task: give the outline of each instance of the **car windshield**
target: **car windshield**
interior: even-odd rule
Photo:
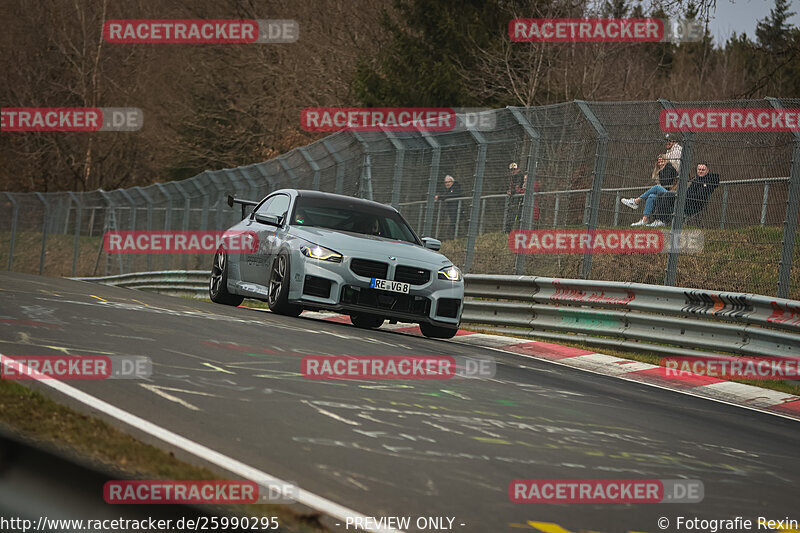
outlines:
[[[301,197],[297,199],[291,224],[299,226],[312,226],[367,235],[419,244],[421,243],[403,218],[394,210],[382,207],[368,205],[355,201],[351,202],[345,199],[317,197]]]

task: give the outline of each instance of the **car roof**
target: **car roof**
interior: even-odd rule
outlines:
[[[355,204],[373,208],[380,208],[393,211],[397,211],[391,206],[373,201],[355,197],[312,190],[296,190],[297,196],[305,198],[320,198],[334,200],[338,200],[343,202],[347,202],[351,205]]]

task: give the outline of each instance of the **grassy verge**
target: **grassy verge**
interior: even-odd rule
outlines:
[[[130,478],[176,480],[207,480],[224,479],[208,469],[177,460],[171,453],[143,443],[99,419],[84,415],[51,400],[41,393],[4,378],[0,383],[0,424],[8,431],[29,441],[47,443],[70,455],[82,458],[89,462],[106,466],[110,472],[122,472]],[[277,505],[221,506],[230,513],[244,513],[254,516],[277,516],[282,530],[303,533],[321,533],[329,530],[320,524],[316,514],[299,514],[287,506]]]
[[[108,254],[102,250],[102,238],[98,236],[79,236],[76,256],[74,235],[49,234],[45,242],[44,260],[42,264],[42,274],[57,277],[72,277],[73,258],[75,258],[75,277],[87,277],[120,274],[120,264],[125,272],[168,270],[210,270],[212,259],[211,254],[164,255]],[[12,267],[11,271],[35,274],[39,274],[42,248],[42,236],[41,232],[21,231],[16,234]],[[0,232],[0,269],[7,270],[10,250],[10,232]]]
[[[679,255],[676,286],[770,295],[775,295],[777,288],[779,263],[783,228],[757,226],[726,229],[703,229],[704,247],[701,253]],[[595,253],[592,260],[591,279],[610,281],[626,281],[660,285],[664,282],[667,254],[629,254]],[[508,248],[508,236],[505,232],[480,235],[475,242],[472,273],[495,274],[514,274],[516,255]],[[583,254],[547,254],[527,254],[524,274],[549,277],[580,278]],[[463,264],[466,252],[467,238],[444,241],[441,251],[458,264]],[[795,242],[789,296],[793,299],[800,299],[800,258],[800,242]]]

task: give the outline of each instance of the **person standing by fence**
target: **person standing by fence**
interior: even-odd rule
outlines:
[[[456,224],[459,223],[458,218],[459,202],[455,200],[446,201],[449,199],[457,198],[462,196],[462,189],[460,184],[456,182],[452,175],[446,175],[444,179],[444,192],[440,195],[435,196],[435,201],[443,201],[444,205],[439,208],[444,209],[448,219],[449,224],[446,224],[446,228],[442,232],[442,240],[446,240],[454,237],[455,233]]]
[[[508,199],[505,232],[508,233],[517,226],[521,215],[523,196],[514,197],[513,195],[524,195],[525,189],[527,185],[527,173],[523,174],[516,162],[509,163],[509,181],[507,191]]]

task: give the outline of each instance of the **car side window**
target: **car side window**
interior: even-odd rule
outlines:
[[[267,210],[268,210],[270,205],[275,201],[277,197],[272,197],[267,199],[259,206],[258,206],[254,212],[254,214],[260,214],[264,215],[269,214]]]
[[[259,212],[267,215],[280,216],[285,220],[290,202],[289,196],[281,194],[270,199],[265,205],[268,204],[265,211],[258,210]]]

